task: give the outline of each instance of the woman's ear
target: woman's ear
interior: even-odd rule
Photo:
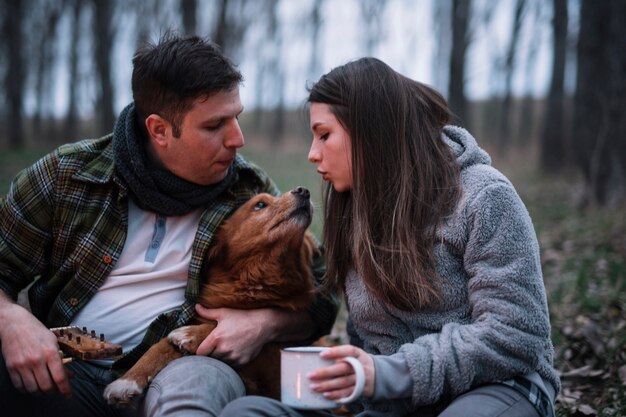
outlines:
[[[168,140],[171,136],[172,130],[172,126],[167,120],[156,114],[150,114],[145,120],[145,125],[149,135],[158,145],[163,146],[167,145]]]

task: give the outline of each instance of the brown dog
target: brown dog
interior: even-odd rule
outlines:
[[[224,307],[242,309],[277,307],[294,311],[306,309],[312,301],[314,293],[311,265],[313,252],[318,250],[311,235],[306,230],[313,218],[309,190],[299,187],[278,197],[267,194],[258,194],[235,211],[233,215],[220,226],[215,238],[215,243],[208,254],[206,272],[198,302],[208,308]],[[126,374],[106,387],[103,395],[109,403],[121,405],[130,404],[134,398],[142,393],[157,373],[171,361],[186,354],[194,354],[200,344],[216,326],[216,322],[196,317],[196,324],[179,328],[151,347]],[[237,370],[245,384],[247,393],[278,398],[280,393],[279,385],[280,348],[289,344],[270,343],[264,346],[260,354],[248,364]]]

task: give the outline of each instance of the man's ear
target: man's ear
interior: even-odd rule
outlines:
[[[156,114],[150,114],[145,120],[145,125],[149,135],[158,144],[162,146],[166,145],[170,136],[171,138],[172,132],[172,126],[167,120]]]

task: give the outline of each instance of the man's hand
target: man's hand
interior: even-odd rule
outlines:
[[[277,340],[296,340],[303,339],[311,334],[313,330],[313,324],[307,313],[296,313],[272,308],[249,310],[240,310],[224,308],[214,309],[206,309],[197,303],[196,311],[200,316],[206,319],[217,321],[217,326],[198,347],[196,354],[201,355],[208,355],[221,360],[235,367],[244,365],[257,356],[266,343]]]
[[[196,354],[201,355],[208,355],[228,363],[235,367],[244,365],[257,356],[264,344],[271,340],[273,331],[270,325],[273,313],[272,309],[244,310],[239,310],[223,308],[215,309],[206,309],[200,305],[196,305],[196,311],[203,318],[217,321],[217,326],[198,347]]]
[[[0,328],[0,339],[2,347],[2,353],[9,374],[15,388],[23,392],[32,393],[50,393],[57,392],[68,397],[72,394],[68,376],[61,360],[56,336],[28,311],[22,307],[6,299],[3,293],[0,302],[0,317],[2,324]]]

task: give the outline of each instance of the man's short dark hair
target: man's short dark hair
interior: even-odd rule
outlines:
[[[148,44],[138,49],[133,58],[132,88],[133,96],[138,116],[142,122],[149,114],[157,114],[172,123],[174,136],[179,137],[183,117],[190,109],[194,100],[203,96],[208,96],[221,91],[228,91],[236,87],[243,81],[243,77],[231,61],[223,54],[218,46],[209,40],[194,36],[181,37],[168,32],[155,44]]]

